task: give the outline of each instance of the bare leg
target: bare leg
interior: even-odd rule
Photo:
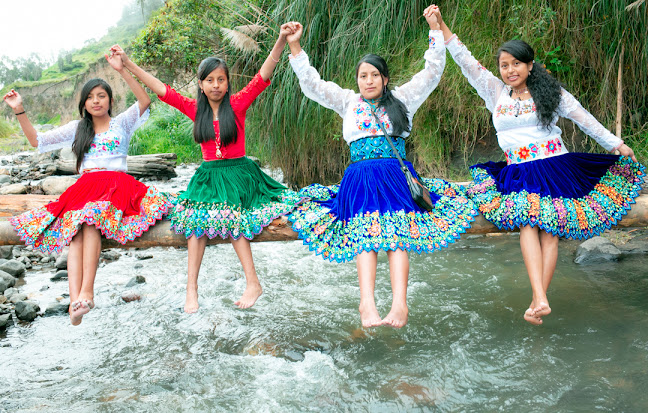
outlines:
[[[559,239],[558,237],[544,231],[540,231],[540,242],[542,251],[543,269],[542,277],[545,294],[547,292],[553,277],[557,262],[558,254],[558,243]]]
[[[197,312],[199,307],[198,300],[198,295],[197,291],[198,287],[197,282],[199,272],[207,242],[207,237],[205,236],[198,238],[196,236],[192,236],[187,240],[188,248],[188,275],[186,291],[186,299],[184,309],[185,313],[193,313]]]
[[[69,248],[67,264],[69,289],[70,300],[69,313],[72,326],[73,325],[80,325],[82,318],[82,314],[78,314],[80,309],[80,303],[77,302],[81,289],[82,281],[82,271],[83,237],[83,231],[80,229],[71,241]]]
[[[407,322],[408,318],[407,295],[407,288],[409,268],[409,259],[407,251],[399,250],[387,252],[390,266],[390,276],[393,296],[393,300],[391,310],[387,316],[382,321],[383,325],[388,325],[397,328],[403,327]]]
[[[361,317],[362,327],[372,327],[382,325],[382,321],[376,307],[375,302],[374,294],[377,265],[377,253],[373,251],[370,252],[364,251],[357,256],[356,262],[361,296],[359,309]]]
[[[101,250],[101,235],[98,229],[91,225],[83,224],[79,231],[70,244],[70,249],[68,255],[68,277],[70,289],[70,300],[71,302],[69,312],[72,325],[80,325],[83,315],[87,314],[94,306],[94,296],[93,289],[98,261]]]
[[[237,240],[229,238],[242,265],[246,280],[246,288],[240,299],[234,303],[234,304],[243,309],[253,306],[263,291],[258,278],[254,264],[249,240],[242,237]]]
[[[533,295],[531,306],[524,314],[524,319],[532,324],[538,325],[542,323],[542,316],[547,315],[551,312],[542,279],[543,271],[543,256],[537,227],[524,226],[520,230],[520,244],[523,257],[530,281]]]

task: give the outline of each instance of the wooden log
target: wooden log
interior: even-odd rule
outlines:
[[[0,211],[2,219],[0,223],[0,245],[23,245],[6,218],[32,208],[41,206],[54,199],[54,196],[36,195],[18,195],[14,196],[0,196]],[[170,223],[167,219],[159,222],[143,235],[132,242],[122,245],[110,240],[103,240],[103,248],[115,247],[124,248],[147,247],[159,246],[174,247],[186,246],[186,238],[182,235],[175,234],[170,229]],[[291,225],[285,218],[279,218],[253,239],[253,242],[284,241],[297,240],[297,234],[292,230]],[[619,227],[648,227],[648,195],[641,195],[626,216],[619,223]],[[481,234],[503,232],[479,215],[466,233],[473,234]],[[217,238],[207,241],[209,245],[230,242]]]
[[[143,177],[164,177],[171,178],[176,176],[175,167],[178,156],[174,153],[164,153],[160,154],[154,154],[131,156],[127,156],[127,161],[128,173],[138,178]],[[56,162],[57,174],[76,174],[76,161],[74,160],[59,158]]]

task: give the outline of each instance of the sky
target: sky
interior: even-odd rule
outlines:
[[[100,38],[107,33],[108,28],[115,25],[121,17],[124,6],[135,0],[0,0],[0,56],[5,55],[13,59],[20,57],[26,57],[33,53],[37,53],[46,59],[53,60],[57,57],[60,50],[68,50],[81,48],[86,40]]]

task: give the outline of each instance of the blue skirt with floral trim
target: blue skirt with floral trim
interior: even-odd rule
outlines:
[[[517,227],[537,225],[541,229],[551,234],[574,239],[586,239],[602,233],[620,220],[630,209],[641,189],[645,167],[625,157],[605,154],[567,153],[562,155],[527,162],[508,165],[504,162],[479,164],[472,166],[471,171],[474,181],[469,185],[468,193],[486,219],[501,229],[511,230]]]
[[[413,201],[398,160],[393,158],[379,158],[359,161],[351,164],[346,170],[340,185],[326,186],[314,184],[302,189],[299,194],[310,199],[295,209],[288,217],[293,223],[293,229],[310,249],[328,260],[340,262],[349,261],[363,251],[393,251],[398,249],[420,253],[438,250],[455,242],[470,226],[478,212],[476,206],[469,200],[461,186],[438,179],[419,179],[430,191],[435,207],[431,212],[423,210]],[[413,175],[417,177],[410,162],[405,162]]]

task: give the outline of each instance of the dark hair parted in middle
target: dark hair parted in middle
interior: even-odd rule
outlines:
[[[80,99],[78,107],[80,114],[82,118],[77,127],[74,141],[72,145],[72,150],[76,157],[76,170],[78,172],[84,158],[85,153],[89,151],[91,145],[94,139],[95,134],[92,115],[85,110],[86,101],[91,91],[98,86],[104,89],[108,96],[110,103],[107,115],[112,116],[112,100],[113,98],[111,86],[104,80],[99,78],[92,78],[83,87],[80,94]]]
[[[528,89],[532,97],[536,107],[537,115],[542,127],[549,128],[556,114],[561,98],[561,85],[555,78],[548,73],[544,66],[538,63],[534,62],[534,51],[532,47],[524,41],[515,39],[504,43],[499,49],[497,55],[497,62],[499,66],[499,60],[501,52],[506,52],[510,54],[518,60],[524,63],[533,62],[533,66],[526,81]]]
[[[394,97],[388,86],[385,86],[383,94],[379,101],[378,105],[384,107],[392,123],[394,135],[400,135],[404,132],[410,132],[410,127],[408,117],[408,111],[405,105],[398,99]],[[386,78],[389,78],[389,71],[386,61],[380,56],[373,54],[368,54],[361,58],[356,67],[356,80],[358,75],[359,70],[361,63],[367,63],[377,68],[380,74]]]
[[[219,106],[218,113],[220,138],[222,147],[237,141],[237,134],[236,119],[230,101],[231,92],[230,94],[231,87],[228,67],[224,60],[216,57],[208,57],[201,62],[198,69],[198,77],[200,81],[205,80],[211,72],[218,68],[222,68],[225,72],[227,78],[228,86],[227,90]],[[215,139],[215,134],[213,122],[213,111],[206,96],[198,85],[197,96],[197,111],[193,131],[194,138],[197,143],[201,143]]]

